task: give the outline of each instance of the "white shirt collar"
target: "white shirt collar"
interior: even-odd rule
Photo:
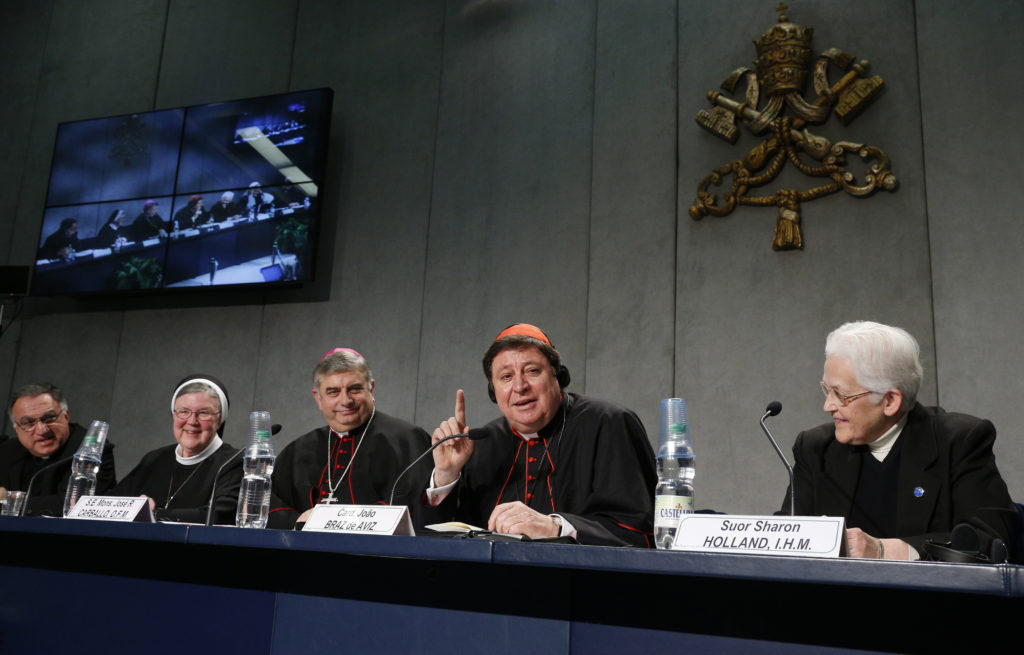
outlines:
[[[868,444],[869,449],[872,455],[879,461],[882,462],[891,450],[905,425],[908,419],[908,415],[904,414],[901,418],[875,441]]]
[[[182,456],[180,443],[175,449],[175,456],[178,463],[187,466],[195,465],[201,462],[218,450],[224,444],[220,436],[215,435],[208,446],[201,452],[191,457],[186,457]]]

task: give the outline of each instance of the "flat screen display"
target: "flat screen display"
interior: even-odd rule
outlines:
[[[312,280],[333,96],[331,89],[317,89],[241,100],[65,123],[59,125],[33,277],[32,295],[108,293],[232,285],[285,284]]]

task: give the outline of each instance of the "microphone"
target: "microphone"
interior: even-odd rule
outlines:
[[[214,478],[205,523],[206,526],[212,526],[212,512],[214,505],[215,494],[218,481],[225,467],[234,459],[245,451],[245,447],[238,450],[227,459],[219,468]],[[276,435],[281,431],[282,427],[280,424],[272,424],[271,429],[271,434]]]
[[[951,532],[950,539],[950,547],[954,550],[964,552],[973,555],[980,555],[980,544],[978,534],[974,527],[966,523],[960,523],[955,526]]]
[[[960,523],[953,527],[948,542],[941,543],[928,539],[923,546],[928,559],[945,562],[999,564],[1007,562],[1008,555],[1005,542],[999,538],[992,539],[989,552],[982,551],[980,538],[977,529],[968,523]]]
[[[27,515],[28,509],[28,504],[31,497],[32,488],[35,481],[39,475],[46,471],[73,460],[73,454],[51,463],[43,467],[32,476],[27,487],[23,515]]]
[[[405,475],[414,466],[427,455],[433,452],[437,447],[446,442],[458,438],[468,438],[474,441],[489,437],[493,433],[483,428],[474,428],[465,433],[458,434],[445,437],[433,444],[423,453],[419,456],[398,475],[393,486],[389,500],[388,505],[393,505],[394,496],[399,482]]]
[[[782,404],[778,401],[772,401],[767,406],[763,415],[760,420],[760,426],[771,443],[787,470],[789,476],[790,504],[790,515],[795,517],[795,499],[794,474],[792,466],[790,465],[776,441],[765,424],[765,419],[769,417],[778,415],[782,409]]]

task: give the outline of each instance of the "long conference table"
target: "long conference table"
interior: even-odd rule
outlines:
[[[1013,617],[1024,616],[1024,567],[674,552],[536,543],[512,543],[430,537],[368,536],[162,524],[131,524],[65,519],[0,517],[0,653],[269,653],[487,653],[734,653],[907,652],[991,652],[1013,635]]]

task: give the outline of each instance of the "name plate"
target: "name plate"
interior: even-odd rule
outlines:
[[[335,505],[320,504],[314,508],[303,527],[303,531],[326,532],[353,534],[403,535],[411,536],[414,534],[408,507],[404,506],[366,505]]]
[[[807,517],[685,514],[680,520],[672,550],[766,554],[807,557],[838,557],[845,548],[845,521],[843,517]]]
[[[79,499],[65,518],[84,519],[129,522],[155,522],[146,497],[87,496]]]

